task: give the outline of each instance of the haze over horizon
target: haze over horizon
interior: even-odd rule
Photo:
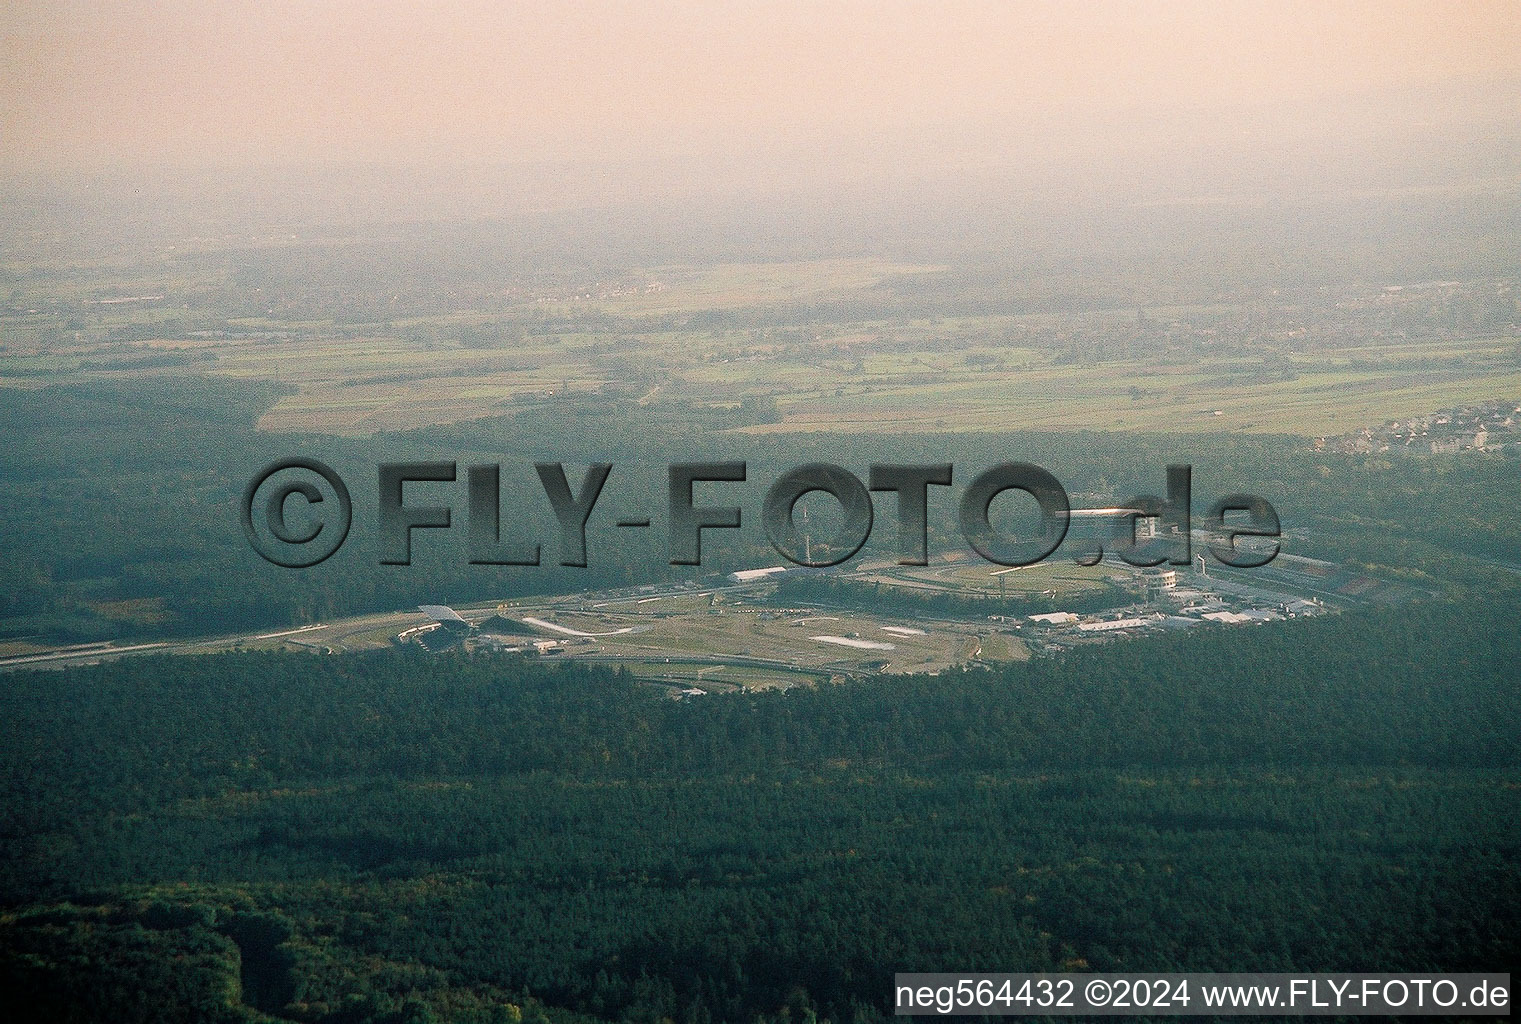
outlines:
[[[801,193],[882,195],[951,188],[1188,204],[1251,201],[1265,195],[1468,189],[1516,191],[1521,163],[1521,8],[1504,4],[1147,4],[1126,6],[968,3],[942,4],[584,4],[565,10],[466,3],[443,12],[424,5],[276,3],[255,8],[170,2],[144,7],[22,2],[1,11],[0,167],[15,194],[106,180],[196,194],[310,186],[330,178],[395,214],[467,216],[695,197],[771,200]]]

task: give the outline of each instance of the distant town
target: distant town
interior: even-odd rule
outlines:
[[[1378,427],[1366,427],[1354,433],[1340,437],[1321,437],[1316,439],[1315,448],[1346,453],[1369,453],[1403,449],[1448,454],[1466,450],[1494,452],[1521,444],[1521,402],[1497,400],[1441,410],[1430,415],[1403,420],[1391,420]]]

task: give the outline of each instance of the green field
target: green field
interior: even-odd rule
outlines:
[[[1297,326],[1288,312],[1262,330],[1243,326],[1266,316],[1255,304],[1163,305],[1139,311],[1097,303],[1068,310],[942,315],[916,311],[908,298],[944,279],[945,268],[860,259],[631,269],[614,278],[514,284],[498,292],[459,295],[438,312],[385,317],[353,312],[248,315],[249,297],[217,277],[87,267],[59,280],[18,272],[11,311],[0,315],[0,385],[28,387],[50,382],[172,374],[279,381],[290,389],[259,421],[264,430],[361,434],[540,409],[634,401],[647,408],[730,410],[747,401],[774,403],[774,413],[732,428],[757,433],[828,430],[859,432],[1060,429],[1336,434],[1464,403],[1521,396],[1517,337],[1503,331],[1430,326],[1391,331],[1376,304],[1318,329]],[[1010,287],[1038,305],[1038,282]]]

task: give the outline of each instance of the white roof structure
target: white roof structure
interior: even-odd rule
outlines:
[[[1064,611],[1031,615],[1026,617],[1031,621],[1054,625],[1065,625],[1074,623],[1078,621],[1078,616],[1073,613]]]
[[[1142,618],[1127,618],[1114,620],[1080,623],[1078,629],[1085,632],[1104,632],[1121,629],[1132,628],[1146,625],[1149,620]]]
[[[773,567],[738,571],[728,574],[728,579],[740,583],[753,582],[774,574],[788,572],[788,566],[775,566]]]
[[[809,638],[815,641],[866,650],[880,650],[887,651],[897,649],[895,644],[883,642],[871,641],[855,638],[830,635],[820,635]]]
[[[441,605],[420,605],[417,609],[434,621],[448,628],[455,630],[468,629],[470,624],[451,608]]]

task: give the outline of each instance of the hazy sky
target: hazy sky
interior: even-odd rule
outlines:
[[[997,173],[1065,161],[1160,159],[1207,136],[1226,149],[1370,147],[1370,158],[1397,165],[1412,131],[1432,157],[1465,142],[1514,154],[1521,120],[1521,4],[1511,3],[1022,3],[639,2],[570,4],[324,2],[8,3],[0,9],[0,168],[12,173],[316,162],[680,164],[701,175],[763,183],[908,169]]]

